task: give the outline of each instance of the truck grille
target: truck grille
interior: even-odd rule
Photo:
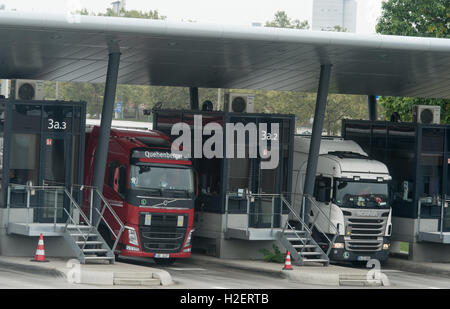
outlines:
[[[184,215],[184,223],[182,227],[177,227],[178,218],[179,214],[159,214],[151,213],[151,225],[145,225],[145,213],[141,213],[139,220],[139,234],[143,252],[156,253],[176,253],[180,251],[186,237],[188,216]]]
[[[345,217],[346,230],[350,229],[350,235],[346,234],[345,241],[346,250],[350,251],[371,252],[382,250],[383,238],[385,233],[387,218],[382,216],[383,212],[379,212],[379,217],[357,217],[350,215]]]

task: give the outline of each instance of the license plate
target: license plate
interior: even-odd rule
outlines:
[[[155,258],[169,258],[169,254],[155,254]]]
[[[370,256],[357,256],[357,260],[360,261],[368,261],[370,260]]]

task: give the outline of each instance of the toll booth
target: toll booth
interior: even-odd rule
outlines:
[[[7,227],[6,231],[0,231],[1,241],[0,246],[6,247],[5,234],[35,236],[44,231],[40,229],[45,225],[35,225],[49,223],[66,223],[68,214],[63,209],[69,209],[70,200],[62,191],[53,190],[49,188],[62,187],[71,192],[73,184],[82,184],[84,151],[86,102],[41,101],[0,100],[1,117],[0,136],[0,148],[2,152],[0,202],[1,215]],[[73,191],[73,197],[79,202],[81,195]],[[4,254],[6,249],[0,248]],[[7,253],[12,254],[13,248]]]
[[[259,155],[255,158],[225,158],[195,158],[192,148],[193,163],[198,175],[199,194],[196,203],[195,228],[193,245],[195,249],[200,249],[211,255],[223,258],[262,258],[262,254],[258,253],[258,249],[267,248],[272,249],[275,239],[276,232],[282,229],[284,223],[287,219],[280,202],[280,195],[290,191],[291,183],[293,151],[293,141],[295,125],[295,116],[291,115],[240,113],[227,113],[219,111],[207,112],[187,110],[153,110],[153,129],[167,133],[174,141],[179,135],[172,135],[172,126],[177,123],[186,123],[194,130],[194,116],[202,115],[202,128],[211,123],[218,123],[223,129],[223,142],[227,143],[227,132],[225,128],[227,124],[255,124],[266,123],[270,134],[270,125],[276,122],[279,126],[279,162],[274,169],[261,169],[261,164],[264,159]],[[245,149],[247,154],[251,145],[247,135],[244,144],[239,144],[238,137],[234,134],[235,155],[237,148]],[[203,144],[210,136],[206,135],[203,138]],[[259,139],[254,146],[261,145]]]
[[[392,179],[390,186],[390,200],[393,211],[393,230],[392,234],[393,246],[393,252],[408,254],[410,259],[433,261],[450,261],[450,212],[448,206],[450,202],[450,125],[445,125],[378,121],[348,120],[343,120],[342,135],[345,139],[353,140],[359,144],[371,157],[384,163],[388,166]],[[399,248],[402,242],[403,249]],[[408,250],[404,249],[406,243]]]

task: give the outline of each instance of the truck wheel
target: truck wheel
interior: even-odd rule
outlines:
[[[163,266],[167,266],[172,265],[175,261],[175,259],[173,258],[154,258],[155,263],[158,265]]]
[[[100,225],[100,227],[98,229],[99,232],[102,237],[105,241],[109,247],[110,248],[112,248],[113,244],[114,244],[112,240],[111,235],[109,231],[106,226],[102,225]]]

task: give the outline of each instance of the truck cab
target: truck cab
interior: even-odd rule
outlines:
[[[314,189],[313,203],[323,211],[313,207],[309,216],[310,223],[315,219],[315,229],[332,237],[339,231],[330,253],[330,260],[356,262],[377,259],[384,262],[388,257],[392,227],[388,183],[392,179],[385,164],[375,160],[371,160],[358,144],[353,141],[345,140],[338,138],[324,138],[321,143]],[[297,214],[301,212],[303,191],[310,141],[309,137],[296,136],[294,143],[293,204]],[[314,233],[317,243],[323,243],[319,233]],[[328,215],[328,219],[323,217]],[[334,227],[329,223],[331,221]]]
[[[193,228],[194,205],[196,194],[195,177],[191,161],[178,154],[171,154],[171,144],[168,136],[157,131],[147,131],[120,129],[111,129],[103,194],[125,226],[125,230],[118,244],[116,254],[128,256],[153,257],[157,263],[166,264],[173,262],[175,258],[188,258],[191,254],[191,239]],[[86,143],[85,174],[85,184],[92,184],[93,176],[94,156],[98,139],[99,127],[93,127],[92,131],[87,133]],[[99,231],[107,241],[114,242],[106,226],[100,226]],[[105,218],[114,231],[119,228],[113,218]]]

